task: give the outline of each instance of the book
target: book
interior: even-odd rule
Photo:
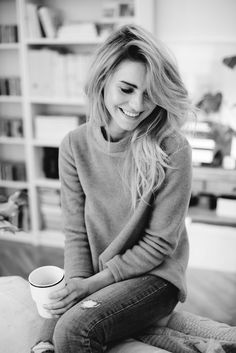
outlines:
[[[25,181],[27,180],[26,171],[26,167],[24,162],[15,161],[1,160],[0,165],[0,179],[3,180]]]
[[[20,118],[12,118],[8,117],[10,118],[1,118],[0,121],[0,136],[9,137],[23,137],[23,120]]]
[[[48,38],[55,38],[57,35],[57,23],[55,11],[54,13],[53,10],[45,6],[42,6],[38,8],[38,13],[39,19],[45,35]]]
[[[53,55],[57,55],[57,52],[46,48],[41,49],[30,49],[28,54],[29,60],[29,66],[30,88],[30,92],[32,96],[40,96],[44,97],[52,96],[52,85],[53,77],[52,79],[53,65]]]
[[[42,37],[42,33],[41,26],[38,15],[38,7],[36,4],[30,3],[26,3],[26,25],[28,36],[29,38],[33,38],[33,39]]]
[[[46,178],[55,179],[59,179],[58,166],[58,148],[50,147],[43,147],[43,151],[42,166],[43,171]]]

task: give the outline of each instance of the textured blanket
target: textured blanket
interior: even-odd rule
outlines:
[[[182,311],[184,312],[174,312],[171,316],[166,327],[157,327],[156,325],[150,328],[145,335],[139,337],[140,340],[151,345],[164,349],[173,353],[236,353],[236,327],[232,327],[226,324],[217,322],[188,312]]]

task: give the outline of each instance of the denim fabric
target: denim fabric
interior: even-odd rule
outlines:
[[[110,343],[143,334],[148,326],[172,312],[178,301],[178,290],[175,286],[163,279],[152,275],[146,275],[113,284],[91,295],[71,308],[58,321],[54,333],[54,341],[56,353],[93,353],[104,352]]]

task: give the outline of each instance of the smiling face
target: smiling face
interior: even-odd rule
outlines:
[[[110,135],[113,140],[118,140],[125,136],[129,132],[134,130],[142,121],[148,117],[155,107],[155,104],[148,99],[146,88],[146,68],[144,63],[127,60],[124,60],[117,68],[106,84],[104,91],[104,99],[105,105],[110,115],[110,118],[108,126]]]

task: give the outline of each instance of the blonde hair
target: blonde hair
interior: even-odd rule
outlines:
[[[126,25],[121,27],[110,35],[107,39],[98,49],[91,67],[85,87],[85,92],[88,98],[88,117],[91,122],[99,126],[107,126],[109,122],[110,117],[104,102],[104,89],[107,82],[118,66],[124,60],[130,60],[144,63],[147,74],[147,93],[150,99],[156,106],[150,116],[142,121],[133,132],[129,149],[126,155],[126,159],[124,165],[124,180],[127,180],[131,192],[133,208],[135,207],[140,199],[145,200],[146,196],[154,192],[159,188],[163,181],[165,176],[165,168],[169,166],[168,154],[165,150],[163,143],[164,139],[174,131],[182,126],[186,121],[188,114],[191,110],[191,106],[186,89],[182,81],[174,59],[162,43],[154,38],[151,33],[136,25]]]

